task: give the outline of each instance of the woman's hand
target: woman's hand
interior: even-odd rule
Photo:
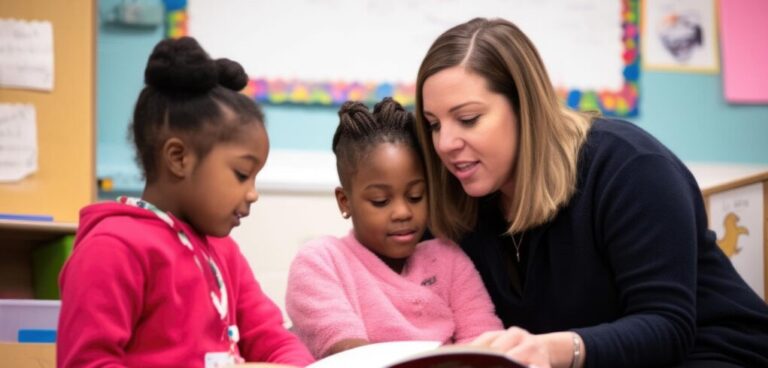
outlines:
[[[546,343],[541,336],[531,334],[525,330],[518,327],[511,327],[507,330],[493,331],[484,333],[471,342],[469,346],[485,347],[502,353],[514,360],[523,364],[538,368],[550,368],[550,354]]]

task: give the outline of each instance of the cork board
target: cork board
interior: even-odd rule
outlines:
[[[54,89],[50,92],[19,89],[0,88],[0,102],[33,104],[36,109],[37,119],[38,171],[18,182],[0,184],[0,213],[8,214],[52,216],[55,222],[76,222],[80,208],[95,200],[95,96],[96,4],[93,0],[77,1],[25,0],[0,2],[0,18],[10,18],[30,21],[34,20],[51,22],[53,29],[54,55]]]

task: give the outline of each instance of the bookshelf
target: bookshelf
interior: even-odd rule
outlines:
[[[36,249],[68,235],[74,235],[77,228],[76,223],[61,223],[22,221],[0,220],[0,255],[0,299],[34,299],[33,256]]]

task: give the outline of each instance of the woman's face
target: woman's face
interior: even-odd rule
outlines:
[[[505,96],[489,90],[485,79],[461,66],[456,66],[440,71],[425,80],[422,91],[424,116],[429,125],[435,150],[445,166],[459,181],[468,195],[475,197],[483,196],[499,190],[508,195],[512,193],[512,176],[517,155],[518,137],[517,121],[511,105]]]

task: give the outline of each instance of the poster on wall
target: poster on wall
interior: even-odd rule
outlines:
[[[768,1],[762,0],[742,0],[738,1],[720,1],[720,9],[723,70],[723,87],[726,100],[731,103],[750,104],[768,104],[768,48]]]
[[[662,70],[688,72],[713,73],[719,73],[719,61],[716,4],[716,0],[644,0],[642,18],[643,65],[646,70]]]
[[[716,232],[718,245],[729,258],[738,272],[747,283],[758,295],[765,298],[764,230],[764,213],[763,182],[750,185],[714,194],[709,197],[709,211],[710,227]]]

